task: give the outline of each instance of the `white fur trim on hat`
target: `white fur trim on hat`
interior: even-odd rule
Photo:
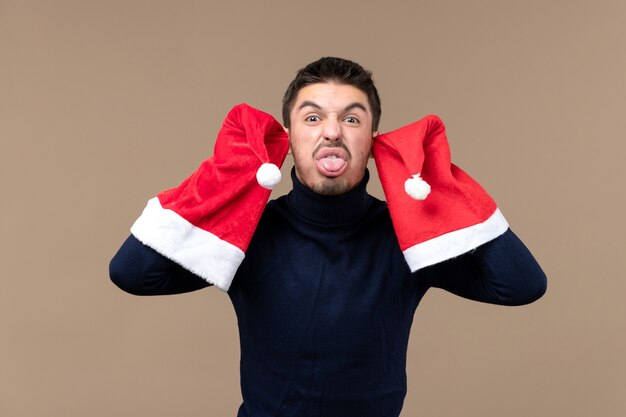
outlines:
[[[148,201],[147,206],[131,228],[131,232],[138,240],[202,278],[221,289],[227,291],[239,266],[244,258],[244,253],[241,249],[205,230],[195,226],[172,210],[163,208],[158,198],[154,197]]]
[[[451,232],[442,235],[413,246],[403,251],[406,260],[412,272],[414,272],[422,268],[459,256],[472,250],[483,244],[488,242],[503,234],[509,227],[508,223],[498,208],[496,208],[495,212],[484,222],[465,228]]]

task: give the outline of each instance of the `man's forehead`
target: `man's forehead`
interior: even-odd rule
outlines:
[[[307,107],[312,107],[321,110],[331,110],[333,111],[359,109],[367,113],[371,113],[367,95],[361,90],[351,85],[331,82],[310,84],[304,87],[299,91],[294,104],[293,110],[298,111]]]

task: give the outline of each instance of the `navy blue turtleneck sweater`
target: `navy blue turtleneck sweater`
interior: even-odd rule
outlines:
[[[341,196],[327,197],[316,194],[300,184],[292,173],[294,188],[289,194],[268,203],[241,265],[228,292],[238,317],[241,351],[241,384],[243,401],[237,417],[291,416],[332,417],[394,417],[400,414],[406,391],[406,353],[414,311],[428,288],[439,287],[473,300],[506,305],[531,303],[545,293],[546,277],[527,249],[511,231],[467,254],[411,274],[397,242],[386,204],[366,193],[367,176],[357,188]],[[171,294],[201,289],[209,284],[152,250],[131,236],[112,260],[109,273],[114,282],[125,291],[139,295]]]

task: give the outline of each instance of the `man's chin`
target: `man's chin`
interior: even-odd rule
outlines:
[[[343,194],[349,191],[355,187],[358,183],[354,184],[350,184],[347,179],[343,176],[336,177],[325,177],[320,180],[315,182],[312,184],[306,186],[316,193],[321,195],[328,196],[334,196]]]
[[[343,194],[348,191],[349,191],[349,187],[344,182],[334,181],[325,182],[316,185],[313,191],[320,195],[329,196],[334,196]]]
[[[353,184],[351,184],[345,174],[337,176],[326,176],[316,170],[312,176],[315,178],[305,178],[296,170],[297,177],[301,183],[314,192],[320,195],[329,196],[334,196],[343,194],[349,191],[355,187],[360,183],[361,179]]]

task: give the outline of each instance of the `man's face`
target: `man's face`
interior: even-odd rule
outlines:
[[[372,113],[365,93],[353,86],[329,82],[309,85],[300,90],[290,114],[291,127],[289,131],[291,149],[294,159],[297,178],[310,189],[322,195],[338,195],[353,189],[363,178],[372,145]]]

